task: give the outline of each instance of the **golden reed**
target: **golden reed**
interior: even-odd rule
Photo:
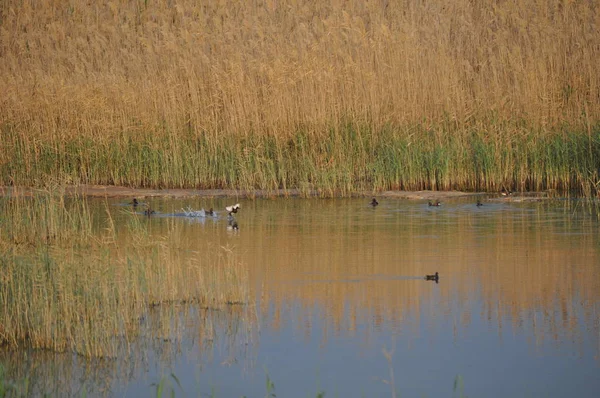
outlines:
[[[182,133],[201,136],[212,155],[224,140],[251,134],[268,135],[282,141],[301,130],[310,132],[312,139],[326,140],[349,123],[367,127],[376,134],[389,128],[405,131],[415,125],[443,130],[441,140],[471,128],[487,131],[486,139],[508,147],[525,134],[546,134],[566,127],[590,136],[589,153],[593,153],[591,137],[600,115],[600,78],[596,61],[600,59],[599,10],[593,1],[525,0],[478,2],[464,0],[400,1],[389,0],[373,1],[220,2],[124,0],[90,4],[83,0],[42,2],[6,0],[0,4],[0,126],[3,134],[19,137],[0,148],[10,153],[23,148],[27,155],[18,159],[0,155],[0,166],[12,163],[19,171],[34,168],[39,153],[67,153],[74,140],[88,140],[96,145],[124,147],[143,136],[163,136],[164,141],[144,143],[149,151],[160,146],[168,159]],[[84,182],[198,186],[202,181],[171,175],[148,182],[141,178],[87,178],[97,167],[93,163],[82,165],[75,178]],[[234,171],[211,170],[207,186],[230,185]],[[260,175],[274,186],[287,186],[284,176]],[[3,183],[19,183],[13,170],[4,172]],[[280,141],[269,161],[286,154]],[[114,173],[127,173],[125,165]],[[253,180],[251,186],[266,185]]]

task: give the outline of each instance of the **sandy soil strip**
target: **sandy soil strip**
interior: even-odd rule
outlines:
[[[65,195],[78,195],[90,197],[107,197],[111,198],[128,197],[148,198],[155,197],[170,197],[175,198],[198,197],[214,198],[219,197],[246,198],[275,197],[298,197],[304,194],[298,189],[282,190],[254,190],[250,191],[225,189],[203,190],[189,189],[156,189],[132,188],[117,186],[91,185],[80,185],[76,186],[65,186]],[[450,191],[385,191],[376,193],[370,192],[358,192],[351,195],[355,197],[368,197],[375,196],[379,198],[393,198],[419,200],[428,200],[454,198],[481,195],[492,195],[488,193],[481,193]],[[0,187],[0,196],[10,196],[19,195],[30,196],[37,192],[43,192],[43,190],[25,187]],[[527,193],[527,197],[538,201],[544,194]],[[310,196],[321,196],[319,191],[313,191]],[[517,199],[516,195],[510,198]]]

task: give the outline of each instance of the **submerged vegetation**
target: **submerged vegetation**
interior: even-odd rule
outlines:
[[[325,195],[384,189],[540,190],[553,189],[585,195],[596,195],[600,182],[600,77],[596,65],[600,55],[600,37],[595,26],[600,10],[594,2],[534,1],[481,2],[440,0],[325,3],[313,0],[281,4],[274,2],[119,1],[91,6],[82,0],[63,2],[4,1],[0,6],[0,135],[0,184],[41,186],[49,176],[67,183],[113,184],[140,187],[242,188],[319,190]]]
[[[157,332],[169,334],[174,325],[171,316],[172,307],[184,303],[198,303],[201,307],[218,308],[233,304],[245,304],[248,300],[247,272],[240,266],[234,253],[228,249],[219,248],[183,254],[178,248],[176,235],[155,236],[148,231],[149,220],[131,213],[126,231],[117,230],[108,210],[104,222],[92,217],[85,199],[77,198],[66,200],[58,188],[30,198],[18,196],[2,200],[0,204],[0,331],[0,343],[13,347],[28,346],[59,351],[71,351],[87,357],[112,357],[128,348],[147,322],[148,312],[157,306],[168,312]]]

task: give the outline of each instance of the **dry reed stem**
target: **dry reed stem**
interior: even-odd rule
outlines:
[[[155,237],[145,230],[147,224],[138,222],[134,213],[126,236],[119,232],[109,216],[102,226],[94,224],[85,200],[76,198],[68,204],[54,191],[32,198],[18,197],[4,200],[0,209],[3,232],[0,237],[0,316],[2,327],[0,331],[0,342],[18,346],[25,342],[34,347],[61,351],[70,350],[88,357],[114,356],[139,333],[140,320],[152,306],[159,305],[169,307],[185,303],[197,303],[203,307],[219,308],[229,304],[244,304],[248,302],[247,272],[241,267],[235,254],[230,250],[205,250],[183,256],[172,236]],[[82,224],[79,220],[89,220]],[[129,235],[137,238],[129,240]]]
[[[438,123],[447,119],[461,126],[498,120],[524,120],[537,127],[568,123],[573,126],[583,126],[600,115],[600,75],[596,70],[600,58],[599,11],[595,2],[535,1],[473,2],[465,0],[349,2],[325,4],[312,0],[281,4],[270,1],[254,3],[230,1],[201,4],[191,0],[142,2],[120,1],[90,5],[82,0],[41,2],[31,1],[4,1],[0,7],[0,93],[0,124],[7,124],[22,134],[24,145],[40,146],[37,136],[56,146],[73,137],[89,137],[101,145],[129,134],[178,133],[188,131],[208,133],[216,146],[222,135],[255,132],[285,136],[306,125],[319,134],[348,120],[371,124],[375,130],[390,124]]]

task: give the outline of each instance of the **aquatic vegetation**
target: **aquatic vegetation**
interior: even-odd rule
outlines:
[[[156,387],[156,397],[158,398],[162,397],[165,392],[169,391],[169,396],[174,397],[176,395],[175,384],[178,388],[178,391],[183,395],[185,395],[178,378],[175,374],[171,373],[170,377],[162,376],[159,382],[152,385]],[[172,385],[174,381],[175,385]]]
[[[183,0],[174,7],[167,2],[116,2],[90,7],[82,0],[35,5],[7,2],[0,4],[3,38],[0,42],[0,116],[0,184],[42,186],[49,176],[68,183],[110,184],[131,186],[260,189],[296,188],[325,195],[347,195],[358,190],[415,189],[498,191],[502,187],[518,190],[556,189],[590,197],[598,191],[600,74],[595,72],[600,53],[594,22],[600,12],[593,2],[503,2],[433,1],[414,3],[398,1],[366,3],[358,0],[329,4],[307,0],[285,6],[228,1],[206,4]]]
[[[247,275],[234,252],[226,247],[183,254],[178,249],[177,237],[172,234],[157,236],[148,231],[149,219],[124,209],[130,216],[126,232],[116,229],[107,207],[106,218],[92,218],[85,198],[65,199],[59,190],[52,189],[29,197],[19,196],[1,199],[0,214],[0,281],[0,343],[16,347],[24,345],[58,351],[73,351],[88,357],[112,356],[127,347],[139,332],[141,321],[151,308],[175,306],[186,303],[196,303],[202,307],[215,308],[248,302]],[[172,322],[165,322],[166,327],[172,327]]]
[[[238,357],[256,338],[258,331],[255,314],[251,310],[251,306],[231,305],[217,309],[204,309],[189,305],[161,305],[146,312],[141,320],[139,334],[114,358],[82,358],[69,352],[60,353],[44,350],[11,349],[7,347],[0,348],[0,398],[2,397],[2,387],[7,393],[6,397],[35,396],[59,396],[80,397],[101,395],[106,396],[122,395],[120,387],[139,379],[148,377],[148,357],[160,358],[159,363],[175,363],[182,355],[182,348],[197,353],[204,359],[213,358],[220,351],[231,362],[238,362]],[[190,391],[182,391],[175,379],[166,374],[152,384],[142,383],[151,393],[143,396],[153,395],[162,382],[162,393],[168,394],[174,387],[176,396],[188,396]],[[244,359],[242,363],[248,363],[252,359]]]
[[[20,380],[17,382],[11,381],[7,376],[4,367],[0,362],[0,398],[9,397],[24,397],[28,396],[28,382],[27,378]]]

